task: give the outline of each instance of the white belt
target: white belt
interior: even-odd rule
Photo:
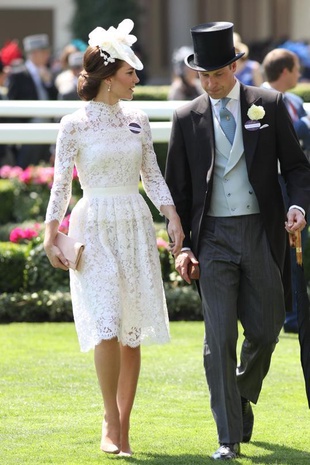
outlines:
[[[83,190],[83,196],[86,197],[95,197],[120,195],[137,194],[139,193],[138,186],[139,185],[128,185],[126,186],[120,186],[91,188],[87,188]]]

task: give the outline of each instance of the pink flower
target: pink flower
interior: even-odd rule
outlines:
[[[168,244],[163,238],[159,237],[157,239],[157,248],[163,248],[168,249]]]
[[[24,231],[24,239],[31,240],[33,238],[38,236],[38,232],[35,230],[30,228],[26,228]]]
[[[63,220],[59,227],[59,230],[62,232],[67,234],[68,233],[70,218],[70,214],[66,216]]]
[[[24,230],[21,228],[16,228],[11,231],[9,238],[11,242],[17,243],[24,239]]]
[[[54,168],[52,167],[42,167],[38,170],[38,174],[37,181],[39,184],[46,184],[50,185],[52,183],[54,175]]]
[[[35,229],[30,228],[26,228],[24,229],[18,227],[12,230],[10,234],[9,239],[11,242],[18,243],[22,241],[27,240],[29,241],[35,237],[37,237],[39,228],[36,225]]]
[[[45,185],[43,184],[51,185],[53,179],[54,173],[54,167],[30,166],[24,170],[19,167],[3,167],[0,172],[0,176],[8,178],[14,177],[19,179],[19,181],[28,185],[32,184]]]
[[[51,187],[53,181],[54,175],[54,167],[34,166],[30,166],[23,170],[22,168],[17,166],[13,167],[8,165],[4,165],[4,166],[0,168],[0,177],[10,179],[16,178],[22,183],[24,183],[28,185],[32,184],[41,185],[47,185]],[[78,173],[76,168],[74,165],[72,180],[78,180]]]
[[[11,179],[12,178],[19,178],[20,174],[24,171],[23,170],[21,167],[15,166],[14,167],[7,165],[5,165],[0,168],[0,177],[3,178]]]
[[[30,183],[32,180],[32,171],[31,167],[27,167],[22,173],[20,173],[19,179],[20,181],[25,183],[26,184],[30,184]]]

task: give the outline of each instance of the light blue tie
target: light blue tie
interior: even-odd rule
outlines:
[[[226,106],[229,101],[231,99],[226,97],[221,99],[221,108],[219,113],[220,119],[220,124],[225,134],[231,145],[233,144],[234,136],[235,136],[236,124],[233,114],[226,108]]]

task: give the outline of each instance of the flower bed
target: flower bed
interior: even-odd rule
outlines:
[[[72,321],[72,314],[69,287],[69,273],[62,270],[53,268],[50,264],[43,249],[44,219],[54,172],[53,168],[40,166],[27,168],[25,171],[18,167],[11,167],[5,166],[0,169],[0,190],[3,194],[0,209],[1,226],[0,231],[0,287],[2,291],[0,298],[0,323],[5,323],[13,321]],[[187,319],[192,320],[201,319],[200,303],[198,294],[194,285],[188,286],[180,277],[174,268],[174,259],[168,251],[168,236],[160,215],[151,203],[140,185],[140,192],[144,197],[150,207],[155,223],[157,239],[157,244],[167,301],[170,319]],[[73,195],[67,214],[59,228],[62,232],[67,233],[70,219],[70,211],[82,194],[76,172],[74,172],[73,181]]]

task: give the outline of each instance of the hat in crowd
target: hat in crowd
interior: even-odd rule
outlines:
[[[189,46],[181,46],[181,47],[173,51],[172,58],[173,69],[174,73],[178,76],[182,76],[184,73],[185,64],[184,60],[189,54],[193,54],[193,48]]]
[[[98,47],[100,50],[100,54],[103,58],[105,66],[116,61],[115,59],[123,60],[135,69],[139,70],[143,70],[143,65],[139,58],[135,54],[131,47],[137,40],[136,36],[129,34],[135,25],[131,19],[126,19],[120,23],[116,29],[112,26],[107,30],[101,27],[96,27],[89,35],[89,39],[88,44],[93,47]]]
[[[236,53],[242,52],[244,54],[244,58],[247,58],[249,53],[249,49],[247,45],[243,43],[241,37],[238,33],[234,32],[233,35],[233,39]]]
[[[0,51],[0,56],[2,61],[5,66],[8,66],[12,64],[12,62],[18,61],[22,59],[22,52],[19,48],[18,44],[16,40],[12,40],[5,43],[3,47]]]
[[[82,68],[83,66],[83,61],[84,53],[82,52],[74,52],[70,54],[68,58],[68,63],[69,67],[74,68]]]
[[[211,71],[225,67],[242,57],[245,53],[236,53],[233,38],[233,24],[229,22],[212,22],[199,25],[191,28],[191,32],[194,49],[194,53],[185,58],[185,63],[191,68],[197,71]]]
[[[72,40],[71,43],[77,50],[82,52],[86,51],[87,47],[87,44],[83,41],[82,40],[77,38]]]
[[[50,47],[48,35],[46,34],[38,34],[34,35],[28,36],[23,39],[23,44],[25,52],[31,52],[35,50],[46,49]]]

